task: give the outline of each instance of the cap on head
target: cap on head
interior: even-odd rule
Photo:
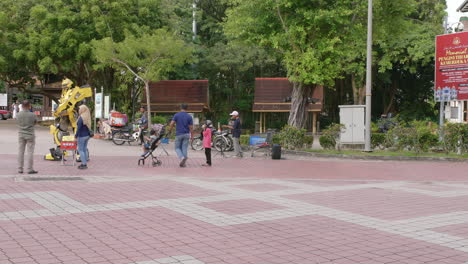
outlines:
[[[211,120],[206,120],[205,122],[206,126],[211,127],[212,127],[213,124]]]
[[[237,111],[233,111],[230,115],[231,116],[239,116],[239,113]]]
[[[186,104],[181,104],[180,107],[182,110],[187,110],[188,109],[188,105]]]

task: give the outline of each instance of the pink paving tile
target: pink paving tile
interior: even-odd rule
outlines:
[[[352,181],[332,180],[328,181],[326,180],[293,180],[294,182],[301,183],[309,185],[320,186],[340,186],[351,185],[370,184],[375,183],[375,180],[374,182],[370,181],[360,181],[362,180],[356,181]]]
[[[32,200],[27,198],[22,198],[20,199],[16,199],[0,200],[0,212],[15,212],[17,211],[28,210],[43,209],[43,207]]]
[[[234,200],[214,202],[210,202],[200,203],[199,205],[213,210],[231,215],[250,213],[280,209],[283,209],[284,207],[269,203],[253,199],[244,199],[240,200]]]
[[[221,193],[186,184],[163,180],[156,180],[152,181],[132,182],[94,183],[93,185],[84,183],[68,187],[65,191],[60,192],[73,199],[86,204],[111,203],[166,199],[193,197],[215,195],[221,194]]]
[[[434,231],[448,234],[468,239],[468,223],[466,223],[462,224],[450,225],[433,229]]]
[[[249,184],[235,185],[232,187],[236,187],[242,189],[259,192],[263,192],[272,191],[289,189],[293,189],[292,187],[284,186],[285,185],[273,184],[263,183],[261,184]]]
[[[439,192],[446,191],[456,191],[461,190],[468,191],[468,186],[452,186],[440,185],[429,182],[425,182],[421,183],[413,183],[405,185],[405,187],[423,190],[432,191],[441,191]]]
[[[465,211],[468,207],[464,199],[454,198],[441,198],[418,194],[399,191],[376,188],[344,191],[325,192],[306,194],[288,195],[284,197],[324,206],[373,217],[388,220],[396,220],[433,215],[458,211]]]

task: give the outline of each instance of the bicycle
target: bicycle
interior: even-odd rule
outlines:
[[[218,131],[214,131],[213,134],[212,143],[212,147],[216,149],[219,152],[231,151],[234,147],[232,136],[230,132],[231,131],[225,130],[220,132]],[[203,139],[201,135],[202,134],[195,136],[191,143],[191,146],[193,150],[203,150]]]

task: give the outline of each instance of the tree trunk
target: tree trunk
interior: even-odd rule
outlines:
[[[301,83],[294,82],[292,91],[291,100],[291,106],[290,113],[288,121],[288,125],[295,127],[300,129],[305,127],[307,116],[306,108],[307,106],[307,99],[310,93],[311,88],[306,86]]]
[[[148,128],[147,130],[148,136],[152,126],[151,115],[150,95],[149,85],[149,81],[147,80],[144,81],[145,85],[146,99],[147,106],[148,124]]]
[[[353,103],[356,104],[354,105],[359,104],[359,92],[356,85],[355,74],[351,74],[351,80],[353,95]]]
[[[364,104],[365,94],[366,86],[364,83],[359,90],[359,94],[358,103],[359,105],[363,105]]]
[[[390,90],[390,99],[388,104],[385,108],[384,110],[384,114],[387,114],[392,111],[394,104],[395,100],[395,96],[397,88],[398,88],[396,80],[392,80],[392,84]]]

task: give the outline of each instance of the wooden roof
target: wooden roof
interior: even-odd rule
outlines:
[[[287,78],[255,78],[255,94],[254,103],[252,111],[255,112],[289,112],[291,107],[291,102],[285,102],[286,98],[291,97],[293,85]],[[314,104],[311,103],[307,105],[307,111],[322,111],[323,93],[323,86],[316,86],[308,97],[320,99],[320,101]]]
[[[468,0],[464,0],[460,6],[458,7],[456,11],[459,12],[468,12]]]
[[[203,112],[209,110],[209,93],[208,80],[167,80],[163,81],[150,83],[151,108],[151,112],[168,113],[174,113],[180,111],[180,106],[183,102],[188,105],[188,112]],[[146,102],[146,97],[143,101]]]

